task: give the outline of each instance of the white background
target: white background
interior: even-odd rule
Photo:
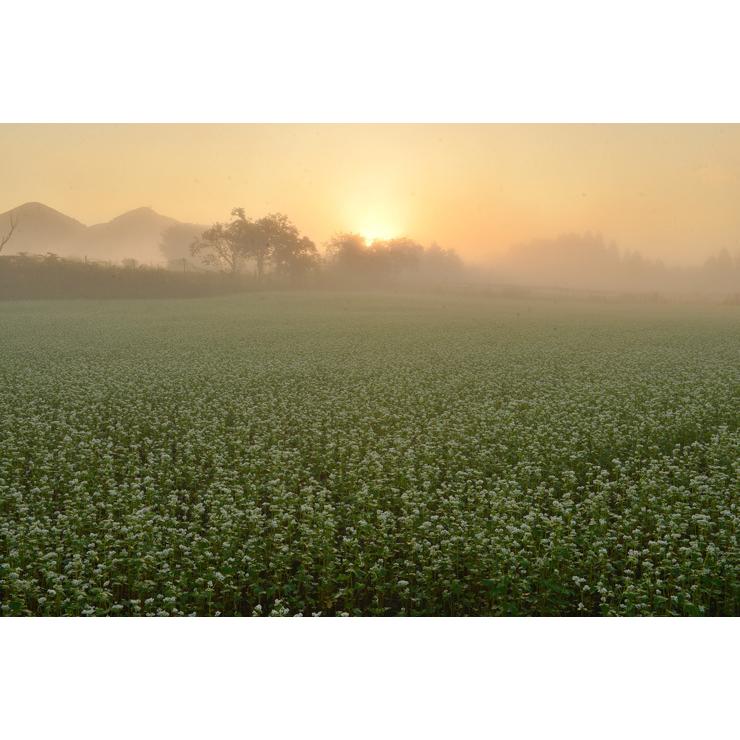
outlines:
[[[445,1],[427,0],[333,0],[241,2],[172,0],[64,0],[4,2],[0,14],[0,120],[29,121],[471,121],[737,121],[738,22],[732,1],[578,0]]]
[[[737,20],[731,2],[572,2],[386,2],[153,2],[26,2],[5,3],[0,12],[0,121],[625,121],[739,121]],[[0,701],[3,737],[104,738],[270,737],[389,738],[650,738],[717,737],[735,733],[739,622],[735,619],[406,619],[162,620],[0,619]]]
[[[737,619],[459,618],[335,619],[97,619],[7,618],[0,625],[2,652],[0,690],[5,738],[145,738],[277,737],[284,738],[545,738],[708,738],[736,736],[737,710]]]

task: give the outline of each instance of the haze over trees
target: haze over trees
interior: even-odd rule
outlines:
[[[370,244],[358,233],[338,233],[327,243],[323,258],[312,240],[303,234],[285,214],[273,213],[258,219],[247,218],[243,208],[236,208],[231,211],[232,221],[225,223],[217,222],[192,243],[191,254],[199,259],[204,266],[234,276],[246,271],[253,273],[259,283],[269,276],[294,282],[320,271],[325,279],[347,285],[380,284],[396,281],[460,278],[464,275],[463,263],[454,251],[433,244],[428,248],[407,237],[374,241]]]
[[[104,224],[89,227],[39,203],[30,203],[15,209],[24,213],[23,229],[16,230],[16,211],[9,220],[8,239],[21,248],[4,256],[0,264],[0,298],[126,297],[163,297],[209,295],[265,287],[313,287],[324,288],[397,286],[464,279],[466,273],[462,262],[453,250],[443,249],[434,243],[427,248],[407,237],[368,243],[357,234],[336,234],[324,248],[324,252],[283,213],[271,213],[259,218],[250,218],[242,208],[233,208],[230,220],[207,226],[179,222],[145,208],[133,210]],[[154,243],[160,258],[158,264],[145,260]],[[0,226],[7,214],[0,214]]]
[[[638,251],[623,250],[598,233],[570,233],[520,243],[480,265],[465,264],[456,252],[433,243],[428,247],[406,236],[369,242],[358,233],[339,233],[320,246],[302,232],[287,215],[277,212],[253,219],[243,208],[232,209],[230,220],[208,225],[181,222],[146,208],[135,209],[103,223],[89,226],[40,203],[27,203],[0,215],[0,297],[53,296],[157,295],[157,286],[162,285],[162,295],[191,295],[247,289],[255,286],[288,287],[459,286],[473,285],[518,290],[523,288],[661,295],[704,295],[737,300],[740,293],[740,252],[724,248],[701,264],[681,267],[646,258]],[[168,271],[192,276],[185,281],[164,273]],[[77,281],[97,281],[98,285],[83,285]],[[202,292],[197,288],[199,274],[203,282]]]
[[[426,248],[413,240],[405,237],[386,240],[375,240],[368,246],[361,235],[349,233],[335,235],[327,245],[327,267],[336,275],[352,282],[366,282],[376,280],[387,280],[394,277],[409,280],[450,278],[454,277],[461,278],[464,273],[462,261],[453,250],[443,249],[436,244]]]
[[[267,270],[272,269],[278,275],[293,278],[302,276],[318,267],[319,257],[315,244],[306,236],[301,236],[298,229],[285,214],[273,213],[256,220],[247,217],[243,208],[234,208],[231,213],[232,221],[225,223],[216,223],[195,240],[191,247],[192,256],[199,256],[204,265],[215,268],[234,276],[242,271],[247,263],[253,265],[257,280],[262,280]]]
[[[688,267],[667,265],[660,260],[647,259],[636,251],[621,251],[613,241],[608,241],[601,235],[588,232],[563,234],[554,238],[533,240],[513,246],[494,266],[495,276],[498,281],[523,285],[604,291],[685,293],[710,292],[736,293],[740,290],[740,250],[733,257],[726,248],[700,265]]]
[[[159,249],[166,261],[166,265],[169,269],[182,270],[196,270],[199,268],[192,259],[190,248],[194,241],[199,238],[206,226],[186,223],[177,223],[162,231]]]

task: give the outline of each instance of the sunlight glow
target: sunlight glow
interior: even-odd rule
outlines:
[[[396,232],[391,228],[380,225],[374,225],[360,228],[356,231],[365,239],[366,244],[369,246],[375,241],[381,241],[391,239],[397,236]]]

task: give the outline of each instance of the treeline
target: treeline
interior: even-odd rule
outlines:
[[[733,295],[740,292],[740,252],[734,256],[724,249],[700,265],[683,267],[667,265],[660,260],[647,259],[638,252],[620,250],[614,242],[608,242],[599,234],[587,233],[583,234],[571,233],[552,239],[533,240],[512,247],[496,266],[496,276],[499,280],[536,287],[555,286],[563,288],[641,293],[657,292],[665,294],[713,294]]]
[[[406,238],[374,242],[368,246],[362,237],[352,234],[338,234],[328,243],[324,254],[282,214],[272,214],[256,221],[247,218],[242,209],[234,209],[232,222],[215,224],[202,232],[191,225],[176,225],[164,232],[161,247],[168,266],[148,266],[129,259],[119,263],[62,258],[53,253],[0,255],[0,299],[115,298],[152,298],[199,297],[263,289],[371,287],[401,286],[433,281],[437,284],[462,275],[463,264],[454,252],[434,245],[428,248]]]
[[[447,280],[462,273],[463,263],[453,250],[443,249],[435,244],[427,248],[409,238],[377,240],[368,245],[362,236],[349,233],[335,235],[328,243],[323,256],[312,240],[301,233],[285,214],[273,213],[254,221],[247,217],[242,208],[232,210],[232,221],[217,224],[197,235],[191,226],[175,225],[163,234],[161,249],[171,268],[187,270],[201,267],[232,275],[251,274],[260,283],[269,278],[295,284],[387,284],[434,280]]]
[[[189,224],[175,224],[163,232],[160,247],[167,266],[147,266],[128,258],[119,263],[63,258],[53,253],[0,255],[0,299],[172,297],[196,297],[267,288],[302,288],[383,287],[430,280],[445,281],[462,274],[462,262],[452,250],[445,250],[435,245],[427,248],[407,238],[377,241],[367,245],[362,237],[354,234],[338,234],[328,243],[324,255],[284,214],[274,213],[255,220],[248,218],[242,208],[234,208],[230,221],[204,228]]]
[[[389,282],[412,283],[439,283],[462,278],[465,266],[454,250],[442,248],[435,244],[427,248],[408,238],[399,238],[387,240],[376,240],[367,246],[362,236],[354,234],[339,234],[328,243],[325,264],[326,272],[343,283],[385,283]]]
[[[629,296],[709,296],[737,300],[740,295],[740,257],[724,250],[698,267],[678,267],[647,259],[635,252],[623,252],[597,234],[566,234],[554,239],[537,240],[518,245],[489,267],[465,267],[455,251],[432,244],[428,248],[407,237],[367,242],[361,235],[349,233],[336,234],[321,250],[283,214],[273,213],[258,219],[248,218],[242,208],[233,209],[230,221],[216,223],[209,227],[186,224],[173,224],[161,234],[160,248],[166,267],[144,266],[129,258],[120,264],[63,258],[51,253],[44,255],[0,255],[0,298],[38,298],[195,297],[258,289],[411,287],[452,288],[487,285],[503,290],[529,288],[540,291],[554,289],[597,291]],[[10,241],[16,223],[0,240],[0,248]]]

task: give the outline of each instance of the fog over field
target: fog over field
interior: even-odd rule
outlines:
[[[680,266],[646,258],[641,253],[624,251],[598,233],[564,234],[548,239],[536,239],[511,246],[504,254],[483,262],[465,262],[455,249],[443,249],[435,243],[426,248],[409,237],[370,240],[361,234],[336,235],[320,248],[313,245],[312,273],[323,272],[329,284],[353,288],[365,283],[421,286],[469,284],[600,291],[732,298],[740,292],[740,252],[732,254],[725,248],[698,265]],[[178,271],[232,271],[206,254],[194,255],[192,246],[210,226],[177,221],[145,207],[126,212],[106,223],[88,226],[41,203],[32,202],[0,215],[0,234],[14,233],[0,256],[17,256],[23,262],[45,263],[49,270],[60,272],[59,259],[101,265],[160,268]],[[253,254],[246,253],[238,271],[255,275],[258,268]],[[263,267],[265,275],[281,271],[267,253]],[[5,282],[16,278],[8,262]],[[6,284],[6,297],[16,297]]]

